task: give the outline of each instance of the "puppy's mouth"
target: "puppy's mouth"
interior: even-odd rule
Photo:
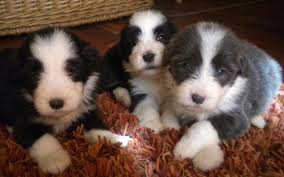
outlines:
[[[191,111],[197,113],[201,113],[206,112],[208,111],[201,106],[195,105],[184,105],[183,103],[182,107],[186,110]]]
[[[146,66],[144,70],[153,70],[159,68],[156,66],[147,66],[147,68]]]
[[[54,112],[47,114],[42,114],[41,116],[46,119],[59,119],[65,116],[66,115],[67,115],[73,111],[54,111]]]
[[[59,120],[66,116],[67,116],[73,113],[79,109],[80,109],[79,105],[78,107],[70,110],[56,110],[43,114],[41,112],[41,117],[45,118],[46,119],[50,119]]]
[[[156,66],[150,65],[148,66],[147,66],[140,70],[140,73],[146,75],[153,75],[157,74],[158,70],[159,72],[160,66]]]

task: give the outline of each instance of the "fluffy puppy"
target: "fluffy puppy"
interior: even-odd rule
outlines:
[[[41,170],[51,173],[58,173],[62,171],[71,163],[69,155],[62,147],[54,135],[67,129],[72,129],[80,124],[84,124],[86,138],[91,142],[96,142],[99,136],[105,137],[113,142],[124,140],[121,136],[114,134],[107,130],[102,120],[98,117],[96,109],[96,97],[100,87],[99,65],[97,51],[81,40],[76,36],[62,29],[56,28],[48,28],[37,32],[31,35],[20,49],[8,49],[0,52],[0,75],[1,81],[0,90],[2,94],[0,101],[0,119],[2,123],[8,126],[15,137],[16,141],[25,148],[29,148],[30,155],[38,164]]]
[[[182,158],[193,158],[193,162],[196,167],[202,170],[210,170],[220,165],[223,161],[223,153],[219,146],[220,141],[229,138],[237,138],[246,133],[251,124],[261,128],[265,127],[265,122],[261,115],[268,109],[281,84],[282,78],[280,65],[270,56],[260,49],[253,45],[243,40],[238,39],[230,30],[223,26],[215,23],[205,22],[201,22],[187,27],[174,38],[165,51],[164,59],[165,64],[169,66],[168,78],[172,85],[171,96],[166,105],[162,120],[165,125],[171,127],[189,127],[181,139],[174,148],[174,156]],[[179,119],[179,124],[175,121],[175,117]]]
[[[130,109],[139,119],[141,125],[152,129],[158,131],[162,129],[162,125],[160,119],[160,104],[163,98],[165,92],[163,74],[164,72],[162,67],[161,67],[163,54],[165,46],[176,32],[176,26],[165,16],[161,12],[152,10],[138,12],[132,15],[127,26],[122,31],[120,41],[105,54],[105,68],[107,78],[104,80],[106,88],[110,90],[117,100],[121,101],[130,107]]]

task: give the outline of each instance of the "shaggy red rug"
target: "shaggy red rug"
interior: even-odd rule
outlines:
[[[270,111],[265,116],[268,122],[267,127],[263,130],[253,128],[243,137],[239,139],[225,141],[222,146],[225,153],[225,163],[220,167],[208,173],[204,173],[194,168],[190,159],[179,161],[174,159],[172,152],[174,146],[183,133],[172,130],[166,130],[158,135],[147,129],[138,127],[138,122],[135,116],[131,115],[124,106],[116,102],[106,93],[100,96],[98,102],[98,106],[105,121],[111,128],[111,130],[117,133],[130,136],[134,139],[127,148],[123,148],[116,144],[111,144],[103,139],[93,145],[85,141],[82,135],[82,127],[71,133],[64,133],[58,136],[58,137],[65,149],[67,149],[72,159],[72,165],[66,169],[63,173],[57,176],[68,177],[143,177],[201,177],[205,176],[214,177],[254,177],[258,176],[265,177],[284,177],[284,85],[283,85],[278,97],[275,100]],[[13,138],[9,136],[7,131],[2,126],[0,129],[0,177],[43,177],[52,175],[42,173],[29,156],[27,152],[14,142]]]

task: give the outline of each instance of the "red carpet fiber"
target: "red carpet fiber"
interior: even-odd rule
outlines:
[[[66,169],[63,173],[57,176],[68,177],[143,177],[203,177],[207,176],[212,177],[255,177],[259,176],[264,177],[284,177],[284,86],[283,85],[278,97],[275,101],[266,117],[268,124],[264,130],[253,128],[243,137],[237,140],[229,140],[224,142],[222,148],[225,153],[225,163],[220,167],[208,173],[204,173],[194,168],[190,159],[179,161],[174,159],[172,152],[174,146],[183,133],[172,130],[165,130],[159,135],[155,134],[147,129],[139,128],[137,118],[129,113],[127,109],[115,101],[107,94],[102,94],[99,99],[98,106],[104,118],[106,123],[110,126],[112,131],[120,134],[132,136],[133,140],[127,148],[122,148],[117,144],[111,144],[103,139],[93,145],[85,141],[82,135],[82,127],[71,133],[64,133],[58,136],[59,139],[64,147],[69,153],[72,159],[72,165]],[[13,138],[9,136],[5,129],[1,126],[0,131],[0,177],[39,177],[52,176],[41,172],[29,156],[27,152],[14,142]]]

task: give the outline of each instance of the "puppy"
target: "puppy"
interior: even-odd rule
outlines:
[[[160,119],[160,111],[159,109],[166,90],[164,86],[164,69],[161,67],[163,54],[165,46],[176,32],[177,30],[175,25],[165,16],[161,12],[152,10],[138,12],[132,15],[127,26],[122,31],[120,41],[105,54],[104,60],[107,73],[104,74],[108,77],[104,79],[106,88],[112,92],[116,99],[125,103],[138,118],[142,126],[150,128],[157,132],[163,128]]]
[[[237,38],[230,30],[223,26],[215,23],[205,22],[201,22],[193,25],[186,28],[175,37],[165,50],[164,61],[169,68],[167,76],[172,85],[170,98],[165,105],[162,120],[165,125],[169,127],[189,127],[181,139],[174,148],[174,156],[182,158],[192,158],[195,166],[200,169],[205,171],[218,167],[223,161],[223,153],[218,145],[222,139],[237,138],[243,135],[247,132],[251,124],[261,128],[265,127],[265,122],[261,115],[268,109],[280,86],[282,80],[281,67],[273,58],[263,51],[255,46],[243,40]],[[177,116],[179,122],[174,121]]]
[[[121,136],[112,133],[107,129],[103,122],[98,116],[96,109],[96,98],[99,91],[100,83],[100,73],[97,51],[81,40],[76,36],[63,29],[57,28],[47,28],[39,31],[31,35],[20,49],[8,49],[0,52],[0,73],[1,81],[0,90],[2,94],[0,101],[0,117],[1,123],[6,124],[15,137],[16,141],[25,148],[29,148],[29,152],[31,156],[38,164],[40,169],[47,172],[56,174],[63,171],[71,163],[69,155],[62,147],[54,135],[68,129],[70,130],[81,124],[84,124],[86,139],[91,142],[96,142],[99,136],[105,137],[112,142],[120,142],[125,139]]]

